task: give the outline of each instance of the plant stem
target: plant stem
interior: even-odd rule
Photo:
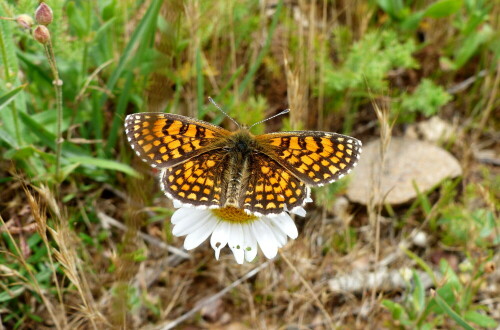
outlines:
[[[57,182],[60,178],[60,165],[62,141],[62,122],[63,118],[62,99],[62,80],[60,80],[52,45],[50,39],[44,46],[46,54],[54,79],[53,83],[56,95],[56,109],[57,113],[56,130],[56,169],[55,176]]]

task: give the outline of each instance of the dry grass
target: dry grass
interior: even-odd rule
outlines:
[[[227,250],[217,262],[208,241],[189,253],[182,249],[183,238],[172,237],[169,221],[174,207],[159,191],[155,173],[131,155],[124,141],[115,146],[113,158],[130,160],[143,177],[139,179],[119,174],[95,179],[81,172],[71,174],[60,186],[29,175],[27,169],[16,170],[15,161],[1,161],[0,176],[9,178],[0,194],[0,217],[3,239],[0,290],[16,298],[0,312],[5,327],[73,329],[172,329],[251,329],[412,328],[396,319],[382,302],[386,299],[404,305],[412,296],[416,285],[413,270],[424,280],[424,299],[431,299],[431,289],[441,289],[449,279],[439,264],[443,259],[452,267],[463,287],[454,291],[457,301],[470,297],[470,305],[499,322],[500,299],[498,238],[499,176],[498,164],[483,164],[473,153],[482,143],[498,154],[498,120],[500,67],[488,52],[485,79],[477,84],[477,95],[459,92],[440,114],[447,122],[457,121],[461,138],[447,146],[464,166],[463,185],[443,186],[420,197],[429,203],[429,209],[418,201],[390,208],[380,200],[381,180],[375,176],[369,184],[373,195],[367,206],[352,203],[343,196],[345,183],[314,191],[315,204],[308,206],[306,218],[295,217],[300,237],[286,245],[275,259],[268,262],[261,253],[253,263],[238,265]],[[290,120],[266,122],[268,131],[289,128],[346,132],[366,141],[381,137],[380,163],[372,165],[385,168],[385,153],[393,135],[402,135],[406,126],[391,111],[392,93],[414,89],[419,79],[435,74],[449,87],[484,69],[475,62],[452,74],[441,69],[439,61],[422,61],[420,69],[408,68],[392,73],[390,86],[384,92],[350,87],[341,93],[329,91],[325,77],[332,68],[340,69],[348,51],[340,46],[357,42],[371,30],[383,29],[390,16],[364,1],[284,1],[283,17],[277,24],[267,52],[261,57],[277,6],[266,0],[249,8],[251,35],[238,35],[242,26],[241,4],[229,1],[218,2],[206,9],[207,3],[188,1],[166,1],[161,10],[163,28],[156,31],[150,52],[158,55],[149,65],[158,66],[129,92],[136,98],[128,103],[129,111],[163,111],[167,105],[170,111],[195,117],[206,112],[206,96],[224,92],[228,80],[235,79],[228,89],[230,96],[222,95],[230,107],[248,110],[253,95],[261,95],[267,108],[254,116],[270,116],[289,106]],[[89,71],[79,91],[75,111],[83,108],[90,90],[106,90],[104,73],[110,61]],[[429,57],[437,43],[458,38],[450,17],[439,21],[440,29],[427,29]],[[152,1],[146,1],[128,20],[122,35],[127,41]],[[494,230],[483,238],[484,227],[475,226],[476,209],[488,211],[493,216]],[[448,314],[431,313],[419,317],[444,329],[458,326]],[[111,126],[105,121],[104,137],[73,136],[83,142],[96,142],[96,155]],[[439,220],[455,217],[472,227],[464,232]],[[112,98],[104,105],[104,118],[112,118],[118,102]],[[29,247],[36,234],[42,243],[32,245],[45,250],[42,257]],[[472,107],[480,99],[485,109],[474,115]],[[205,119],[215,119],[219,114],[208,112]],[[196,71],[196,63],[203,63],[202,75]],[[43,267],[49,279],[37,275]],[[425,245],[416,239],[425,233]],[[259,60],[253,76],[248,74]],[[475,239],[461,238],[463,232]],[[421,113],[413,121],[423,120]],[[137,102],[145,108],[135,109]]]

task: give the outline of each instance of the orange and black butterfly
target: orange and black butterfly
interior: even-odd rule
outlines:
[[[271,215],[302,208],[309,200],[310,186],[319,186],[336,181],[351,171],[357,163],[361,150],[361,141],[349,136],[334,133],[314,131],[296,131],[254,135],[245,127],[232,132],[206,122],[175,114],[155,113],[138,113],[127,115],[125,122],[126,134],[131,145],[139,157],[152,166],[161,170],[160,181],[162,189],[168,197],[185,205],[211,208],[236,207],[257,215]]]

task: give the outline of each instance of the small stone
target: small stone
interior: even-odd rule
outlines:
[[[427,236],[428,237],[426,233],[422,231],[418,231],[413,237],[413,244],[419,247],[423,247],[421,248],[427,247],[428,240]]]

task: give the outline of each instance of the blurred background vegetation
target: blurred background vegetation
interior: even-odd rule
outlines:
[[[26,27],[26,14],[33,17],[38,0],[0,0],[0,90],[0,328],[151,328],[313,329],[332,328],[496,328],[500,319],[499,226],[500,170],[500,97],[500,2],[483,0],[288,0],[284,1],[130,0],[46,1],[53,11],[53,22],[47,27],[52,41],[43,45],[32,37],[37,25]],[[376,208],[350,202],[344,196],[349,179],[314,191],[314,201],[306,218],[296,218],[300,237],[286,246],[282,256],[267,264],[261,255],[253,264],[237,265],[229,252],[217,262],[207,242],[188,254],[181,249],[183,239],[171,236],[169,220],[173,207],[160,191],[153,171],[134,156],[124,137],[123,120],[127,113],[150,111],[171,112],[206,120],[230,129],[235,127],[206,101],[210,95],[234,118],[248,125],[290,107],[290,115],[256,127],[254,133],[291,129],[325,130],[353,135],[366,143],[380,136],[382,127],[392,127],[392,136],[403,136],[420,123],[436,116],[454,127],[452,139],[437,143],[457,158],[463,170],[462,177],[444,182],[406,204]],[[350,286],[337,281],[346,277],[355,283]],[[388,280],[377,284],[377,274]],[[199,305],[209,297],[211,304]],[[376,116],[381,108],[386,116]],[[376,212],[376,225],[370,220]],[[255,269],[239,283],[238,279]]]

